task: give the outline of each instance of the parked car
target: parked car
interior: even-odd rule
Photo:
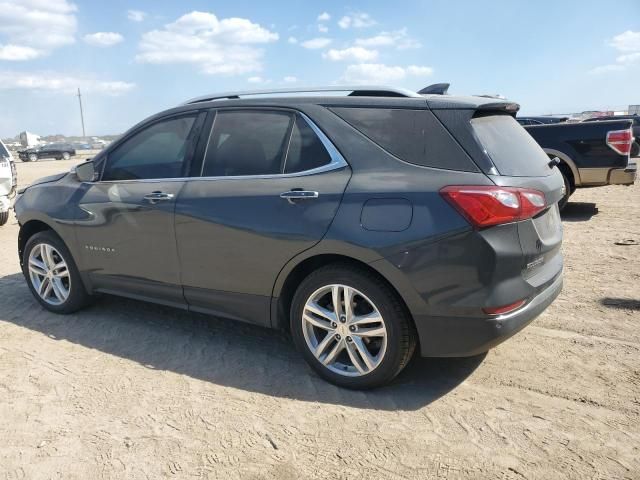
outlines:
[[[526,326],[556,298],[562,287],[561,223],[557,203],[562,198],[563,176],[513,117],[518,105],[496,99],[418,94],[388,87],[354,87],[346,97],[331,93],[345,88],[290,90],[290,96],[236,92],[202,97],[144,120],[89,161],[68,173],[46,178],[21,191],[14,208],[20,225],[18,249],[25,279],[38,302],[50,312],[69,313],[84,307],[97,292],[119,295],[271,327],[289,329],[304,358],[323,378],[347,388],[368,388],[388,383],[405,367],[417,348],[422,356],[469,356],[485,352]],[[308,90],[325,95],[299,96]]]
[[[17,175],[15,165],[11,154],[0,139],[0,227],[7,223],[9,216],[11,198],[14,195],[17,183]]]
[[[584,120],[583,122],[605,121],[614,120],[632,120],[633,122],[632,128],[634,140],[635,140],[630,153],[631,157],[636,157],[640,156],[640,115],[636,114],[632,115],[609,116],[599,117],[595,117]]]
[[[64,143],[53,143],[45,145],[33,147],[18,151],[19,157],[22,161],[36,161],[45,158],[53,158],[60,161],[62,159],[67,160],[76,155],[76,150],[72,145]]]
[[[521,117],[517,116],[516,119],[520,124],[524,126],[531,125],[535,125],[552,124],[566,122],[569,117],[563,116],[559,117],[545,116],[535,116]]]
[[[637,174],[637,163],[629,158],[633,140],[631,128],[632,121],[627,119],[622,120],[580,123],[560,123],[525,127],[528,133],[536,140],[551,159],[557,158],[565,183],[565,195],[560,202],[561,210],[566,205],[570,196],[576,188],[593,187],[608,185],[633,185]]]
[[[91,144],[87,143],[78,142],[74,142],[72,145],[75,150],[89,150],[93,149]]]

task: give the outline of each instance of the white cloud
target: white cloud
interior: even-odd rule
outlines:
[[[602,74],[612,72],[625,70],[625,66],[617,64],[608,64],[610,65],[605,65],[596,67],[589,71],[590,74]]]
[[[23,46],[13,45],[10,44],[6,45],[0,45],[0,60],[15,61],[19,61],[30,60],[36,58],[40,56],[40,52],[34,48]]]
[[[325,22],[330,20],[331,18],[330,14],[326,11],[317,16],[317,20],[321,22]]]
[[[113,32],[97,32],[92,34],[88,34],[83,37],[85,42],[89,44],[94,46],[105,47],[109,47],[117,44],[122,42],[124,38],[121,34]]]
[[[374,50],[370,50],[359,46],[351,47],[340,50],[336,49],[331,49],[322,54],[324,58],[334,61],[352,60],[353,61],[364,62],[374,60],[378,57],[378,51]]]
[[[120,81],[108,81],[98,80],[88,77],[81,77],[54,72],[49,71],[45,72],[29,72],[29,73],[9,71],[0,71],[0,90],[26,90],[57,91],[63,93],[74,94],[79,86],[85,92],[92,92],[109,95],[119,95],[127,92],[134,88],[136,84]]]
[[[127,13],[127,18],[131,21],[136,22],[140,22],[144,21],[144,20],[147,15],[147,13],[143,11],[135,10],[128,10]]]
[[[640,51],[640,32],[636,32],[628,30],[614,37],[608,44],[620,51],[625,52],[633,52]]]
[[[301,44],[304,48],[311,49],[321,49],[326,47],[333,41],[328,38],[319,37],[302,42]]]
[[[293,44],[297,44],[298,42],[297,38],[296,38],[292,36],[288,38],[288,43]]]
[[[622,55],[616,58],[616,62],[623,65],[627,66],[629,65],[633,65],[637,63],[640,63],[640,51],[634,53]]]
[[[284,82],[287,83],[294,83],[298,81],[297,77],[293,76],[285,76],[283,79]]]
[[[341,80],[349,83],[372,84],[389,84],[404,80],[408,76],[428,76],[433,73],[433,69],[429,67],[412,65],[407,67],[395,66],[389,66],[382,64],[363,63],[361,64],[349,65],[345,71]]]
[[[262,77],[258,76],[254,76],[247,78],[247,82],[252,83],[264,83],[265,81]]]
[[[4,60],[27,60],[47,55],[52,51],[57,48],[74,43],[77,24],[75,13],[77,7],[66,0],[0,0],[0,51]]]
[[[262,67],[263,50],[256,45],[277,41],[278,35],[247,19],[235,18],[218,19],[213,13],[194,11],[179,18],[175,22],[168,24],[161,30],[154,30],[144,34],[139,45],[139,52],[136,58],[138,62],[157,64],[173,64],[178,63],[193,64],[199,67],[202,72],[208,74],[227,74],[232,75],[260,71]]]
[[[406,28],[394,31],[382,32],[374,36],[365,38],[359,38],[355,40],[355,44],[364,47],[394,47],[398,49],[420,48],[420,43],[408,36]]]
[[[329,30],[327,26],[323,24],[318,24],[318,31],[322,33],[327,33]]]
[[[377,23],[369,14],[360,12],[349,15],[345,15],[338,21],[338,25],[343,29],[354,28],[365,28],[373,26],[377,24]]]
[[[640,65],[640,32],[635,32],[628,30],[614,37],[608,44],[621,52],[630,52],[618,56],[615,63],[596,67],[589,71],[590,74],[601,74],[624,71],[635,66]]]

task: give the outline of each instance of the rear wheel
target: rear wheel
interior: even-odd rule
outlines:
[[[563,178],[564,184],[564,194],[558,203],[559,209],[562,211],[566,206],[572,193],[572,187],[571,182],[567,174],[564,169],[560,169]]]
[[[9,218],[9,211],[5,211],[7,212],[0,212],[0,226],[2,226],[6,224]]]
[[[324,267],[310,274],[300,285],[294,296],[291,311],[291,328],[294,341],[308,363],[322,378],[342,387],[363,389],[376,387],[388,383],[406,366],[415,349],[416,337],[411,318],[395,292],[377,276],[365,270],[346,264],[336,264]]]
[[[70,153],[68,152],[63,152],[62,157],[65,160],[69,160],[70,158]]]
[[[55,313],[65,314],[74,312],[85,306],[89,302],[90,298],[84,287],[75,263],[69,251],[63,241],[53,231],[42,231],[34,235],[27,241],[23,254],[23,272],[32,293],[38,302],[46,309]]]

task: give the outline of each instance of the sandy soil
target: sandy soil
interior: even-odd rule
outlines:
[[[0,233],[0,479],[182,478],[261,479],[338,478],[489,478],[493,479],[606,478],[640,478],[640,245],[620,246],[615,243],[629,238],[640,242],[640,186],[579,190],[564,216],[566,272],[564,293],[540,318],[515,337],[480,358],[436,360],[416,359],[392,386],[368,393],[345,391],[321,381],[305,366],[284,334],[122,299],[104,297],[93,308],[65,318],[44,312],[32,298],[19,271],[15,250],[18,227],[13,219]],[[18,164],[21,184],[78,162]]]

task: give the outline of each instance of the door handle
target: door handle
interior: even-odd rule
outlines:
[[[300,200],[315,199],[319,197],[319,193],[316,191],[310,191],[293,189],[289,191],[281,193],[280,197],[289,201],[289,203],[295,203],[295,201]]]
[[[148,201],[152,204],[154,204],[160,201],[166,201],[171,200],[174,198],[174,194],[166,193],[158,191],[155,191],[148,194],[144,195],[144,199]]]

